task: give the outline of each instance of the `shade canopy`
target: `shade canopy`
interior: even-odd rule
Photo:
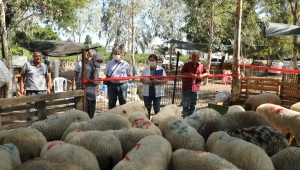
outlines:
[[[56,57],[69,56],[80,54],[81,54],[83,49],[87,50],[97,48],[102,46],[100,46],[89,48],[80,46],[72,42],[67,41],[53,40],[39,40],[37,41],[32,41],[28,43],[19,43],[22,47],[32,52],[37,51],[43,52],[42,53],[43,55]]]
[[[285,36],[295,36],[300,34],[300,26],[293,25],[280,23],[274,23],[272,22],[268,23],[262,22],[257,23],[259,24],[260,28],[263,33],[265,37]]]

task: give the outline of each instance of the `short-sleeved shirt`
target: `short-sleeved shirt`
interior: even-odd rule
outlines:
[[[21,74],[23,74],[26,76],[25,85],[25,90],[47,90],[46,78],[48,75],[48,69],[46,64],[42,63],[40,63],[40,66],[36,66],[33,62],[34,61],[29,61],[24,64],[22,70],[21,69]]]
[[[82,66],[82,61],[81,60],[77,62],[74,70],[75,72],[79,73]]]
[[[208,69],[205,68],[202,64],[198,63],[196,69],[193,65],[193,62],[188,62],[186,63],[185,63],[181,70],[181,73],[188,73],[190,72],[197,75],[198,76],[205,73],[208,73]],[[194,92],[198,92],[200,89],[201,80],[196,79],[192,80],[191,78],[182,78],[182,89],[185,90],[189,90]]]
[[[104,73],[106,76],[110,76],[111,75],[111,79],[112,78],[117,77],[126,77],[131,75],[131,71],[130,66],[126,61],[122,60],[119,62],[121,62],[118,66],[118,61],[117,63],[114,59],[108,62],[106,67],[104,71]],[[113,83],[124,83],[128,81],[126,80],[123,80],[119,81],[110,81]],[[112,76],[111,73],[113,72]]]

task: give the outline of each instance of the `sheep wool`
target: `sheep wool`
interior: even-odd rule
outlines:
[[[206,119],[210,117],[221,116],[221,114],[215,110],[211,108],[204,108],[206,109],[201,109],[195,112],[191,115],[185,118],[184,121],[188,123],[191,126],[197,131],[201,129],[202,126]]]
[[[291,110],[295,111],[300,112],[300,102],[298,102],[294,104],[290,107],[290,111]]]
[[[225,114],[224,116],[212,117],[208,118],[203,125],[199,132],[203,137],[206,140],[213,132],[230,130],[249,127],[254,126],[258,126],[265,125],[270,126],[270,123],[266,117],[257,113],[253,111],[245,111],[241,112],[237,112],[230,114]]]
[[[282,132],[276,129],[269,126],[254,126],[252,127],[239,129],[231,130],[226,133],[232,137],[238,138],[254,144],[258,146],[264,150],[268,155],[269,156],[271,156],[275,154],[283,149],[287,148],[289,146],[286,138]]]
[[[188,149],[198,151],[205,151],[205,142],[202,136],[193,128],[187,123],[185,122],[181,119],[177,117],[173,116],[170,116],[160,122],[159,127],[160,128],[162,132],[164,137],[170,142],[173,150],[174,151],[178,149]]]
[[[176,105],[172,104],[174,105],[168,105],[164,107],[156,114],[152,117],[152,121],[155,125],[159,125],[160,122],[166,118],[170,116],[174,116],[180,118],[181,118],[181,112],[180,108]]]
[[[289,147],[287,148],[282,150],[276,154],[271,157],[271,159],[273,163],[276,170],[299,170],[300,164],[299,158],[300,156],[300,148],[294,147]]]
[[[54,142],[49,142],[44,145],[42,149],[40,154],[41,158],[52,161],[57,162],[63,162],[68,163],[75,164],[80,167],[81,167],[86,170],[100,170],[97,160],[94,154],[82,147],[62,142],[63,141],[52,141]]]
[[[115,135],[120,141],[122,148],[123,152],[123,156],[125,156],[136,144],[136,143],[142,139],[147,136],[155,135],[155,133],[151,131],[146,129],[134,128],[124,128],[126,129],[116,130],[109,130],[104,132]]]
[[[116,114],[104,114],[106,115],[101,115],[85,121],[79,122],[73,122],[66,130],[62,136],[61,140],[64,140],[67,134],[73,131],[78,130],[86,131],[93,130],[101,131],[110,130],[115,130],[131,127],[131,123],[123,116]]]
[[[159,128],[146,117],[143,113],[139,112],[135,112],[133,113],[132,113],[130,117],[128,119],[132,126],[132,127],[137,128],[147,129],[152,131],[157,135],[161,135],[162,137],[162,134]]]
[[[148,112],[146,108],[143,104],[136,102],[131,102],[129,103],[115,107],[115,108],[103,111],[99,113],[99,115],[110,114],[118,114],[122,116],[123,116],[128,119],[133,112],[138,111],[143,113],[147,116],[148,116]]]
[[[24,162],[39,156],[40,152],[42,148],[47,142],[46,138],[44,137],[42,133],[35,129],[31,128],[17,128],[7,132],[5,136],[4,135],[3,143],[11,143],[15,145],[18,149],[20,154],[21,161]]]
[[[0,169],[5,170],[17,170],[20,165],[22,164],[21,161],[19,154],[18,148],[13,144],[11,143],[8,144],[0,145]]]
[[[232,163],[239,168],[245,170],[274,170],[274,167],[272,162],[268,155],[266,154],[264,150],[257,146],[243,140],[231,137],[225,132],[221,131],[217,132],[215,132],[210,135],[207,141],[206,146],[207,150],[227,160]]]
[[[41,157],[37,157],[35,158],[27,161],[20,166],[18,170],[84,170],[84,169],[74,164],[67,163],[61,162],[63,163],[42,159]]]
[[[65,131],[70,125],[70,124],[74,122],[78,122],[88,120],[90,119],[87,113],[83,111],[79,110],[71,110],[60,114],[56,115],[42,121],[38,121],[32,124],[31,127],[40,131],[46,137],[47,141],[60,140],[62,136]]]
[[[200,169],[207,170],[216,170],[223,169],[238,170],[238,168],[234,165],[226,160],[213,153],[198,151],[189,150],[185,149],[177,149],[172,155],[172,170],[196,170]]]
[[[166,170],[170,168],[171,161],[172,149],[170,144],[166,139],[159,135],[151,135],[153,136],[148,136],[140,140],[125,157],[125,158],[118,163],[113,169],[114,170]]]
[[[291,133],[290,138],[288,142],[291,143],[294,137],[297,143],[297,145],[299,145],[300,121],[300,113],[277,105],[271,104],[263,104],[258,107],[256,112],[267,117],[269,120],[272,126],[284,132],[288,132]]]
[[[260,104],[270,103],[278,105],[281,105],[282,103],[282,101],[278,95],[271,93],[261,93],[263,94],[254,95],[250,96],[246,99],[245,104],[250,104],[252,108],[252,110],[256,110],[258,106],[262,105]]]
[[[231,114],[232,113],[245,111],[245,110],[242,106],[238,105],[232,105],[234,106],[230,106],[228,109],[226,114]]]
[[[107,132],[103,131],[73,131],[75,132],[70,132],[65,139],[64,142],[84,147],[86,149],[95,154],[99,164],[101,170],[111,170],[123,157],[123,152],[121,144],[118,138],[112,134],[108,134]]]

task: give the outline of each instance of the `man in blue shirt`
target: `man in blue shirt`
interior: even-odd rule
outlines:
[[[106,67],[104,71],[104,74],[108,77],[114,78],[117,77],[122,77],[131,76],[131,71],[130,66],[126,61],[122,60],[122,54],[121,50],[118,49],[114,51],[114,59],[108,62]],[[121,80],[119,81],[111,81],[110,85],[108,87],[109,107],[110,110],[116,106],[117,97],[120,105],[126,104],[127,94],[128,84],[128,80]]]

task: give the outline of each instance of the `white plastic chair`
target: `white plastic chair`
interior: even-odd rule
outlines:
[[[54,93],[61,92],[66,92],[67,90],[67,80],[65,78],[61,77],[58,77],[53,79],[54,83],[53,81],[54,85]]]

